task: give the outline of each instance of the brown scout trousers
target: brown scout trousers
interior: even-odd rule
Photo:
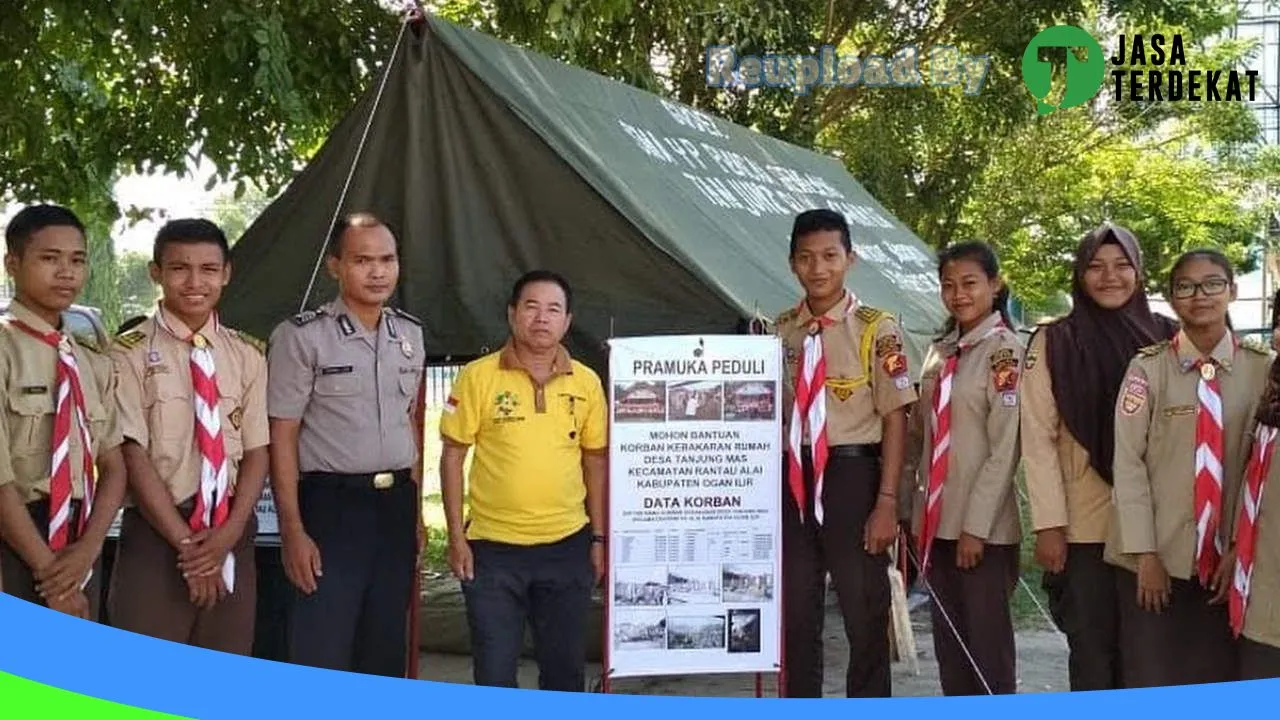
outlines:
[[[252,654],[255,626],[256,600],[256,575],[253,543],[257,533],[256,515],[251,515],[243,535],[232,551],[235,557],[235,592],[223,598],[210,610],[200,610],[190,602],[188,586],[178,568],[178,552],[150,525],[137,508],[129,508],[124,511],[108,598],[108,612],[111,625],[124,630],[165,640],[246,656]],[[182,517],[189,518],[195,501],[189,501],[177,508]]]
[[[1119,643],[1119,609],[1115,568],[1103,559],[1104,544],[1100,543],[1069,543],[1065,567],[1062,573],[1045,573],[1042,578],[1042,586],[1048,597],[1049,610],[1054,622],[1067,637],[1069,648],[1069,686],[1072,691],[1122,689]]]
[[[846,675],[847,697],[890,697],[891,691],[889,622],[891,601],[888,573],[889,554],[873,556],[864,551],[864,528],[878,497],[881,464],[878,456],[846,457],[834,446],[824,475],[824,522],[820,527],[813,519],[813,481],[811,457],[806,446],[802,461],[806,501],[805,520],[802,525],[789,487],[783,482],[783,570],[785,697],[822,697],[824,684],[823,633],[827,572],[832,576],[849,646],[849,658]]]
[[[1242,636],[1239,640],[1241,680],[1252,680],[1280,678],[1280,647],[1257,642]]]
[[[1017,581],[1019,569],[1019,546],[986,544],[980,563],[974,569],[962,570],[956,566],[957,540],[934,539],[930,555],[927,580],[936,597],[931,607],[933,641],[944,696],[1016,694],[1016,653],[1010,603]]]
[[[35,604],[46,605],[36,589],[36,582],[32,571],[13,548],[0,540],[0,580],[4,593]],[[89,619],[96,622],[100,619],[100,604],[102,565],[100,557],[92,567],[92,577],[84,590],[89,603]],[[45,499],[27,505],[28,512],[42,538],[48,538],[49,501]],[[82,508],[79,500],[72,500],[70,516],[74,522]],[[77,537],[78,525],[72,521],[69,526],[69,539],[73,543]]]
[[[1198,579],[1186,580],[1172,578],[1169,605],[1159,614],[1142,609],[1137,602],[1137,574],[1119,567],[1116,572],[1119,605],[1121,649],[1124,687],[1135,688],[1229,682],[1239,679],[1239,650],[1230,630],[1226,601],[1210,606],[1213,594],[1199,584]]]

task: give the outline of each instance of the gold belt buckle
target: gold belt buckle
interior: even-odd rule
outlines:
[[[387,472],[383,472],[375,474],[373,481],[374,487],[380,490],[384,490],[392,487],[394,483],[394,474]]]

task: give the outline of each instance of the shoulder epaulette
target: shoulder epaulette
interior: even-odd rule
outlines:
[[[147,319],[147,315],[138,315],[130,318],[121,324],[117,331],[117,336],[136,327]]]
[[[1262,355],[1270,355],[1270,349],[1265,343],[1254,336],[1247,336],[1241,340],[1240,347]]]
[[[146,333],[139,329],[133,329],[118,335],[115,339],[115,343],[127,349],[132,349],[142,342],[146,337]]]
[[[1145,357],[1153,357],[1158,355],[1165,351],[1170,345],[1170,341],[1166,340],[1154,344],[1143,347],[1138,350],[1138,355]]]
[[[322,308],[318,310],[309,310],[296,314],[290,318],[294,325],[301,327],[309,323],[326,314]]]
[[[96,354],[102,354],[103,350],[98,341],[93,338],[76,336],[75,343],[80,347]]]
[[[391,308],[392,313],[398,317],[402,318],[419,326],[423,325],[422,321],[415,316],[399,308]]]
[[[775,321],[775,325],[781,325],[795,319],[799,314],[799,310],[793,307],[784,311],[778,315]]]
[[[874,323],[886,318],[892,317],[889,313],[874,307],[865,305],[861,305],[856,311],[856,316],[865,323]]]
[[[258,338],[246,332],[232,328],[232,331],[238,338],[256,349],[263,354],[266,355],[266,343]]]

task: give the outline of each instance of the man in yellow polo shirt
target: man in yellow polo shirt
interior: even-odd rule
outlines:
[[[607,439],[607,402],[598,374],[569,356],[561,342],[571,323],[572,289],[562,277],[548,271],[533,271],[516,282],[507,308],[511,337],[502,349],[466,365],[456,379],[440,423],[444,446],[441,462],[442,494],[448,526],[450,566],[462,584],[470,629],[475,685],[515,687],[526,622],[531,623],[541,689],[577,692],[585,690],[585,647],[592,588],[601,580],[604,566],[603,501]],[[471,447],[475,449],[469,479],[470,518],[463,520],[463,463]]]

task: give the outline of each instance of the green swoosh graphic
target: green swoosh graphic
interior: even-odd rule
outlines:
[[[123,705],[70,692],[0,672],[0,709],[4,717],[19,720],[58,717],[80,717],[98,720],[191,720],[186,718]]]

